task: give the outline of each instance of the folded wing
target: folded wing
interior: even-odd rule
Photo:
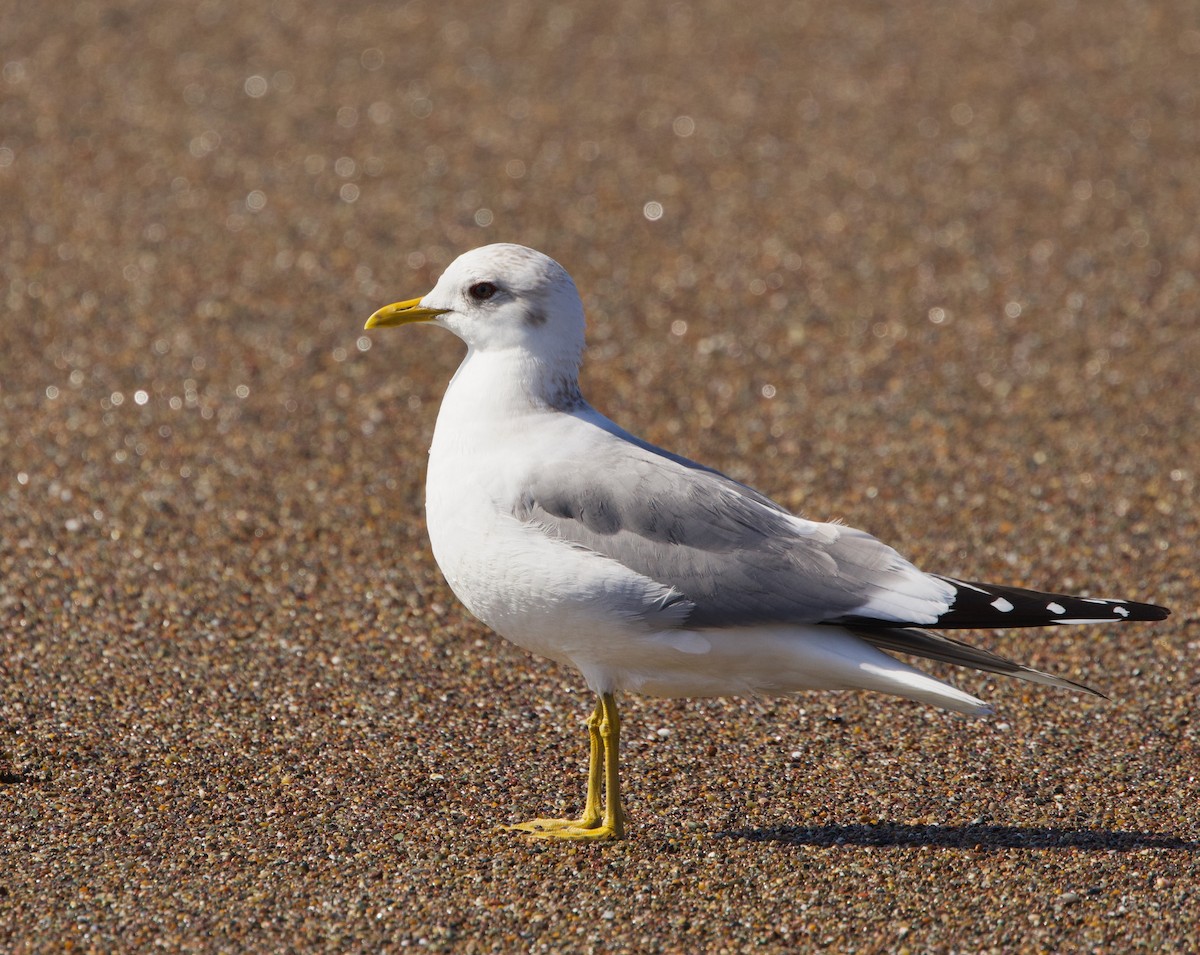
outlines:
[[[866,533],[840,525],[798,519],[755,491],[721,474],[623,437],[606,434],[591,443],[585,461],[575,457],[540,461],[537,471],[526,477],[513,516],[553,538],[566,541],[609,558],[681,594],[691,605],[678,626],[695,629],[782,623],[811,624],[849,617],[931,626],[950,608],[956,589],[947,581],[922,573],[891,548]]]
[[[1169,611],[1153,604],[1073,596],[958,580],[922,572],[887,545],[864,532],[849,527],[797,518],[754,490],[712,470],[640,441],[597,415],[586,454],[547,459],[525,480],[513,515],[548,535],[610,558],[675,592],[686,612],[673,615],[679,628],[700,629],[775,624],[837,624],[862,633],[907,627],[988,628],[1164,619]],[[940,659],[927,639],[905,638],[906,652]]]

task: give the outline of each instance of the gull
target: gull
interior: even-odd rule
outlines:
[[[873,690],[973,715],[990,711],[987,703],[892,657],[888,650],[1063,688],[1095,691],[933,631],[940,629],[1020,627],[1162,620],[1170,611],[1153,604],[1046,593],[925,573],[872,535],[840,523],[818,522],[794,515],[755,490],[715,470],[640,440],[588,405],[579,389],[578,374],[584,349],[584,309],[575,285],[564,267],[540,252],[514,244],[493,244],[467,252],[452,262],[427,296],[381,307],[366,322],[366,329],[426,322],[447,329],[467,344],[467,353],[444,394],[430,447],[426,492],[427,527],[435,559],[453,592],[479,620],[521,648],[578,670],[598,700],[587,722],[590,752],[585,801],[580,818],[536,819],[503,828],[549,839],[600,840],[623,838],[628,823],[620,796],[618,692],[667,697],[775,695],[822,689]]]

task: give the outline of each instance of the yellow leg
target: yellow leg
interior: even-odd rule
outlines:
[[[583,815],[577,819],[540,818],[503,828],[523,832],[538,838],[584,840],[603,840],[624,838],[625,816],[621,802],[619,784],[619,716],[613,693],[601,695],[587,722],[589,734],[589,764],[587,793]],[[604,809],[601,813],[600,790],[602,782],[605,790]]]
[[[600,731],[604,754],[605,790],[605,809],[604,820],[600,830],[607,831],[610,835],[606,838],[619,839],[624,837],[626,819],[620,794],[619,771],[619,751],[620,721],[614,694],[609,693],[601,695],[601,705],[603,710]]]

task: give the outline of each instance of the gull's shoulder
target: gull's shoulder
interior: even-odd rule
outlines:
[[[651,475],[659,476],[657,492],[667,496],[685,494],[690,497],[720,490],[737,497],[743,497],[768,510],[792,517],[785,509],[763,494],[716,469],[656,445],[630,432],[586,403],[576,408],[546,415],[548,425],[559,435],[549,460],[543,463],[572,469],[577,466],[594,483],[621,483],[622,478],[647,480]]]

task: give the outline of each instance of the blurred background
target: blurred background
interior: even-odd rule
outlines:
[[[956,3],[360,3],[88,0],[66,6],[9,0],[0,5],[0,826],[0,945],[34,952],[71,943],[109,951],[121,932],[171,948],[319,946],[327,937],[483,951],[606,945],[611,951],[856,941],[867,949],[1007,946],[1004,923],[1018,920],[1040,947],[1080,949],[1128,938],[1179,949],[1195,931],[1154,915],[1195,901],[1195,732],[1196,416],[1200,406],[1200,19],[1193,3],[971,1]],[[457,253],[498,240],[546,251],[574,274],[590,317],[584,393],[630,430],[753,484],[795,510],[869,529],[934,571],[1173,604],[1166,627],[1006,636],[988,646],[1122,697],[1130,705],[1091,704],[962,675],[959,685],[999,698],[999,724],[967,724],[888,700],[826,696],[789,703],[631,701],[629,775],[639,829],[625,856],[537,850],[490,837],[487,826],[573,804],[586,700],[577,676],[528,659],[467,618],[437,575],[424,534],[421,484],[438,400],[462,350],[428,328],[365,334],[361,324],[378,305],[423,294]],[[1025,825],[1092,874],[1050,873],[1020,847]],[[978,906],[977,866],[989,877],[1047,887]],[[657,888],[632,917],[623,880]],[[932,875],[910,844],[941,845]],[[607,895],[585,879],[599,865],[613,881]],[[743,830],[774,840],[713,841]]]

